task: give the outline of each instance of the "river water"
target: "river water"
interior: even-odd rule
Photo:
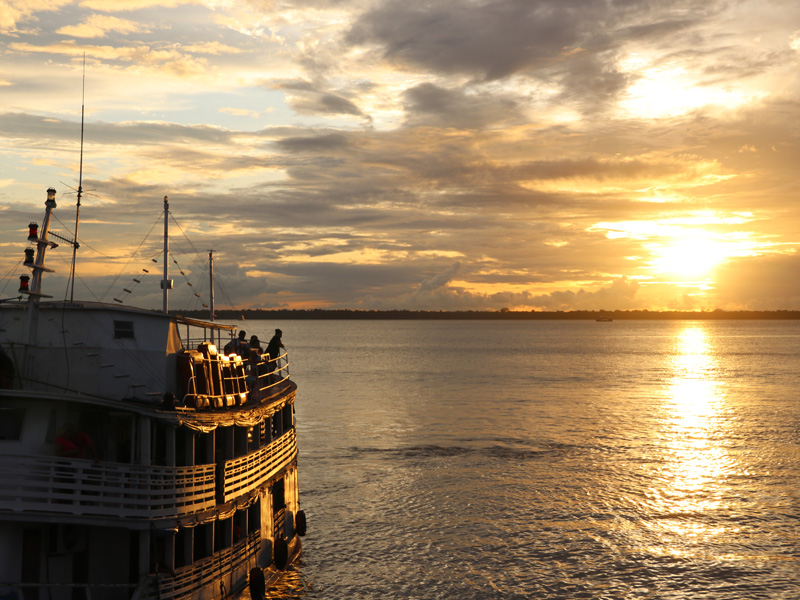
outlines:
[[[245,328],[266,343],[275,327],[281,327],[296,383],[301,503],[309,522],[302,558],[268,597],[337,600],[370,599],[716,599],[800,599],[800,322],[762,321],[528,321],[319,321],[248,322]]]

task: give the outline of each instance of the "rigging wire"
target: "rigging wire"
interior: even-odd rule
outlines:
[[[90,249],[97,254],[102,257],[106,258],[113,261],[116,257],[104,253],[100,251],[82,239],[75,238],[80,244],[80,245]],[[61,221],[55,213],[53,213],[52,217],[68,234],[74,235],[71,229]]]
[[[119,278],[134,259],[139,250],[147,240],[155,227],[163,217],[163,213],[160,213],[157,217],[144,239],[142,240],[128,261],[114,279],[101,297],[101,299],[105,299],[111,289],[111,288],[115,286]]]
[[[13,273],[17,271],[22,263],[24,259],[21,258],[8,272],[8,273],[2,277],[7,281],[0,290],[0,294],[5,293],[5,289],[6,289],[10,282],[15,280]]]
[[[206,265],[205,260],[205,253],[201,254],[190,240],[181,226],[170,212],[170,216],[184,238],[195,253],[198,258],[197,259],[200,264]],[[229,307],[234,309],[234,305],[221,277],[216,281],[222,294],[226,300]],[[204,271],[208,268],[207,267],[204,267]],[[208,306],[204,305],[202,306],[206,307]]]
[[[229,307],[233,310],[235,307],[228,292],[226,287],[221,277],[218,282],[219,284],[220,290],[225,298]]]
[[[84,280],[77,276],[74,266],[74,261],[71,265],[64,256],[56,253],[55,256],[64,263],[71,267],[69,276],[67,279],[67,288],[65,291],[65,302],[66,300],[66,295],[71,286],[74,293],[74,286],[75,278],[81,281],[81,282],[86,289],[93,297],[95,301],[99,301],[99,299],[95,293],[87,283]],[[66,233],[73,235],[73,245],[78,244],[78,237],[59,219],[57,215],[53,214],[51,216],[63,229]],[[66,236],[61,236],[58,231],[51,231],[51,234],[66,240]],[[73,295],[70,292],[70,302],[72,302]],[[97,251],[92,248],[92,250]]]
[[[173,262],[177,267],[180,273],[184,278],[187,286],[194,288],[195,287],[188,277],[185,272],[180,265],[174,255],[170,251],[170,258],[172,258]],[[196,299],[201,299],[199,292],[193,290],[193,294]],[[208,308],[208,304],[202,304],[203,308]],[[199,286],[198,284],[198,289],[200,289]],[[202,300],[199,301],[202,303]]]

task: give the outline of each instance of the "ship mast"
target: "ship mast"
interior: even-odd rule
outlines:
[[[213,266],[213,249],[209,249],[209,270],[210,292],[210,321],[214,322],[214,289]]]
[[[84,125],[85,103],[85,52],[84,55],[83,74],[82,97],[81,122],[80,158],[79,167],[79,182],[77,194],[76,218],[73,244],[73,249],[71,269],[71,278],[70,301],[73,302],[74,292],[74,287],[76,275],[76,254],[79,246],[78,241],[78,236],[79,220],[82,192],[82,171],[84,138]]]
[[[163,310],[164,314],[168,314],[168,296],[169,290],[173,288],[173,281],[168,278],[169,243],[169,226],[168,222],[169,216],[169,208],[168,197],[164,195],[164,225],[163,274],[163,278],[161,282],[161,286],[163,293]]]
[[[30,267],[33,271],[33,278],[29,291],[26,285],[21,286],[20,292],[28,293],[28,305],[38,301],[42,297],[52,297],[41,293],[43,272],[53,272],[53,270],[46,267],[45,262],[46,251],[48,247],[57,247],[57,244],[48,240],[52,211],[57,205],[55,200],[56,190],[49,187],[47,194],[45,217],[40,231],[35,223],[31,223],[30,227],[29,240],[37,242],[37,250],[35,260],[28,260],[34,257],[26,253],[25,265]]]
[[[55,248],[58,244],[49,240],[49,233],[52,212],[57,206],[55,198],[56,190],[50,187],[47,191],[46,209],[41,231],[35,222],[30,223],[28,239],[37,245],[35,256],[32,248],[26,249],[24,265],[30,267],[33,272],[33,278],[29,285],[29,275],[20,275],[20,286],[19,293],[28,295],[25,331],[25,350],[24,361],[22,370],[27,379],[30,375],[33,368],[32,347],[36,341],[38,332],[37,323],[37,312],[38,303],[41,298],[50,298],[51,296],[42,293],[42,278],[44,272],[55,272],[45,265],[46,250],[51,247]]]

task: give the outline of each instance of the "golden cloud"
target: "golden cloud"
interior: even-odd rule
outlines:
[[[104,37],[108,32],[129,33],[139,32],[143,30],[139,24],[128,20],[106,15],[91,15],[81,23],[77,25],[71,25],[65,26],[57,30],[56,33],[83,38],[93,38]]]

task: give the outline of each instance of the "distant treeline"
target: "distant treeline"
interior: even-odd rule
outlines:
[[[726,311],[719,309],[712,311],[658,311],[636,310],[594,311],[515,311],[511,310],[489,311],[425,311],[403,310],[298,309],[247,309],[243,310],[216,310],[216,318],[223,320],[236,320],[243,317],[248,320],[335,319],[362,320],[401,320],[544,320],[594,320],[605,317],[615,320],[748,320],[752,319],[773,320],[783,320],[800,319],[800,311],[790,310],[764,311]],[[187,317],[208,319],[208,311],[172,311]]]

